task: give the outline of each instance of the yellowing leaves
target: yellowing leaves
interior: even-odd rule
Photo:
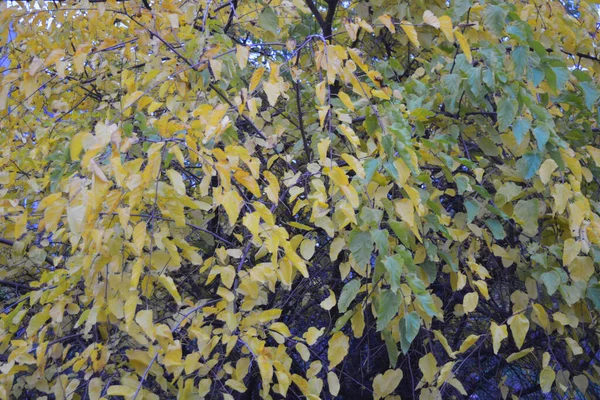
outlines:
[[[502,341],[508,337],[508,333],[506,325],[502,324],[503,325],[498,325],[492,321],[491,324],[490,329],[492,337],[494,354],[498,354],[499,349]]]
[[[453,30],[452,21],[450,17],[446,15],[439,17],[440,30],[443,32],[449,42],[454,42],[454,35]]]
[[[395,27],[392,20],[391,16],[387,15],[388,14],[384,14],[379,17],[379,21],[380,21],[388,28],[391,33],[395,33],[396,31]]]
[[[261,80],[263,75],[264,75],[265,69],[264,67],[258,67],[253,73],[250,79],[250,84],[248,89],[250,93],[251,92],[254,91],[258,86]]]
[[[403,377],[403,372],[399,369],[391,369],[382,374],[378,374],[373,381],[373,388],[374,394],[373,396],[375,400],[385,397],[394,392],[400,383]]]
[[[341,363],[348,353],[349,347],[349,338],[341,332],[335,332],[331,338],[328,343],[329,345],[327,354],[329,362],[329,368],[330,370],[334,368]]]
[[[455,30],[454,33],[459,44],[466,58],[469,63],[472,63],[472,59],[471,50],[468,41],[460,31],[461,30]]]
[[[423,14],[423,22],[435,28],[440,29],[440,22],[438,18],[436,17],[434,13],[429,10],[426,10]]]
[[[420,45],[417,32],[414,26],[405,22],[404,21],[401,25],[402,30],[403,29],[411,43],[418,48]]]
[[[245,69],[246,67],[249,56],[249,50],[250,50],[248,46],[238,45],[236,47],[236,57],[238,64],[241,69]],[[253,88],[249,89],[253,91]]]
[[[476,308],[479,300],[479,296],[476,292],[472,292],[465,295],[463,301],[463,306],[464,312],[468,314],[469,313],[473,312]]]
[[[530,325],[529,321],[523,313],[519,313],[508,320],[508,323],[511,329],[512,334],[516,344],[519,349],[521,348],[525,340],[526,335]]]
[[[564,266],[569,266],[572,262],[579,254],[581,250],[582,246],[582,242],[571,238],[565,240],[564,244],[563,255],[562,261]]]
[[[336,304],[336,297],[334,292],[330,289],[329,290],[329,296],[324,300],[320,303],[320,305],[323,309],[327,310],[331,310]]]

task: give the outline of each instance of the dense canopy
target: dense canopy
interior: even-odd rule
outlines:
[[[119,396],[129,399],[279,399],[596,398],[600,397],[600,282],[600,112],[599,12],[594,2],[434,0],[165,0],[0,2],[0,398],[98,399]]]

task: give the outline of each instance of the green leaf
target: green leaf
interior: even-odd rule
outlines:
[[[388,354],[389,361],[390,363],[390,367],[395,367],[398,361],[399,353],[396,341],[393,338],[390,330],[384,330],[383,335]]]
[[[389,274],[390,278],[390,283],[392,291],[396,293],[400,287],[401,281],[401,276],[403,269],[403,263],[402,259],[398,256],[393,256],[385,258],[384,265],[386,270]]]
[[[498,103],[497,113],[500,133],[506,131],[515,119],[517,112],[518,104],[515,100],[505,97]]]
[[[355,260],[359,265],[363,266],[370,263],[374,243],[370,232],[366,232],[355,230],[353,230],[350,235],[349,240],[349,248]]]
[[[484,10],[483,19],[484,17],[484,26],[497,36],[500,36],[504,28],[505,24],[505,19],[508,12],[502,8],[498,6],[492,5],[488,5]]]
[[[547,127],[543,126],[538,126],[534,129],[533,130],[533,134],[536,139],[538,146],[539,151],[543,151],[547,142],[548,142],[550,135],[550,133]]]
[[[523,139],[528,132],[531,126],[531,121],[525,118],[519,117],[514,122],[512,131],[515,138],[517,144],[521,144]]]
[[[389,221],[389,224],[397,238],[407,247],[412,247],[414,240],[411,240],[412,236],[410,231],[410,227],[403,220],[402,222],[396,221]]]
[[[506,236],[506,234],[502,225],[500,222],[494,219],[487,219],[486,218],[485,223],[490,230],[492,234],[496,240],[503,240]]]
[[[260,15],[258,21],[260,27],[277,35],[279,29],[278,22],[278,16],[274,10],[270,7],[265,7],[263,11]]]
[[[396,315],[402,302],[402,295],[398,293],[398,294],[390,290],[383,290],[379,297],[379,302],[377,312],[377,331],[382,331]]]
[[[379,226],[380,222],[383,217],[383,210],[375,209],[367,207],[363,207],[359,215],[360,218],[363,224],[368,226],[375,227]]]
[[[411,344],[417,335],[420,329],[421,320],[417,313],[413,311],[407,314],[401,319],[400,324],[400,338],[402,353],[407,354]]]
[[[518,172],[520,176],[527,180],[532,178],[537,172],[541,164],[541,157],[540,153],[536,152],[529,152],[525,154],[517,161],[516,166]]]
[[[591,300],[596,310],[600,310],[600,283],[596,283],[594,284],[589,286],[587,290],[587,293],[586,297]]]
[[[426,313],[431,317],[438,316],[439,312],[439,311],[435,304],[433,300],[433,297],[428,293],[423,293],[425,294],[420,294],[416,296],[418,302]]]
[[[595,84],[591,82],[581,82],[579,85],[583,91],[585,100],[586,107],[592,112],[594,106],[596,102],[600,96],[600,92]]]
[[[561,282],[560,274],[553,270],[543,273],[540,278],[546,287],[547,291],[550,296],[554,294],[558,288]]]
[[[380,168],[381,164],[381,160],[379,158],[375,159],[371,158],[366,160],[364,166],[365,172],[366,178],[365,176],[364,182],[367,183],[371,181],[376,171]]]
[[[471,223],[477,215],[480,209],[480,206],[478,202],[472,199],[469,199],[465,201],[464,205],[467,212],[467,223]]]
[[[371,234],[377,250],[378,250],[380,255],[387,255],[389,248],[389,242],[388,240],[389,234],[387,230],[372,230]]]
[[[356,297],[360,289],[361,285],[359,280],[355,279],[347,283],[342,290],[338,299],[338,308],[341,313],[344,313],[348,308],[351,303]]]
[[[538,231],[538,225],[539,203],[537,199],[533,199],[529,200],[519,200],[516,204],[513,211],[513,218],[517,223],[523,227],[523,233],[531,237],[537,235]]]
[[[544,69],[546,80],[551,89],[555,92],[563,90],[564,87],[569,77],[569,72],[566,68],[562,67],[548,67],[547,65]]]

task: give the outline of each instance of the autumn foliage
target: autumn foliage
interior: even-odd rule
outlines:
[[[599,398],[600,212],[599,13],[594,2],[431,0],[92,1],[0,2],[0,398],[102,399],[121,396],[127,399],[307,399]]]

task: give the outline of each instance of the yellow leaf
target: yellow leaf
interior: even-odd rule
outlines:
[[[326,101],[326,93],[327,95],[326,88],[326,82],[324,81],[320,81],[315,87],[315,94],[317,99],[321,105],[324,105]]]
[[[583,354],[583,349],[579,344],[579,343],[572,338],[566,336],[565,340],[567,343],[573,354],[574,355],[578,355]]]
[[[278,83],[274,84],[270,82],[265,82],[264,81],[263,86],[264,91],[267,96],[268,101],[271,106],[275,106],[279,97],[281,93],[281,87]]]
[[[548,315],[544,308],[539,304],[534,304],[532,308],[533,308],[534,313],[537,318],[537,321],[542,328],[547,329],[549,325],[549,320]]]
[[[295,348],[301,357],[303,361],[307,362],[310,358],[310,352],[307,346],[302,343],[297,343],[295,347]]]
[[[338,130],[342,132],[351,143],[355,146],[359,146],[360,144],[360,140],[352,128],[344,124],[340,124],[342,125],[338,125]]]
[[[137,258],[136,262],[133,264],[132,269],[130,288],[136,289],[139,283],[139,281],[141,274],[143,270],[143,260],[140,256],[140,258]]]
[[[476,292],[472,292],[465,295],[463,301],[463,308],[465,313],[467,314],[473,312],[476,308],[478,304],[479,298],[478,294]]]
[[[214,75],[216,80],[220,80],[221,78],[221,74],[223,63],[223,61],[214,58],[210,58],[209,63],[210,67]]]
[[[338,395],[340,388],[340,384],[338,376],[333,372],[329,371],[327,375],[327,379],[329,390],[331,395],[336,396]]]
[[[403,373],[401,369],[389,369],[383,374],[379,374],[374,378],[373,383],[373,396],[375,400],[385,397],[392,393],[397,388],[401,381],[403,377]]]
[[[235,296],[234,293],[225,288],[221,286],[217,289],[217,295],[218,295],[230,303],[234,301],[235,300]]]
[[[349,95],[348,95],[342,91],[341,90],[338,94],[338,97],[347,108],[352,111],[355,111],[355,108],[353,103]]]
[[[379,17],[379,20],[388,28],[391,33],[395,33],[396,32],[395,27],[393,24],[392,19],[389,15],[385,14],[384,14]]]
[[[28,216],[27,211],[24,211],[23,213],[16,217],[15,218],[14,232],[14,236],[17,240],[26,233],[26,228]]]
[[[101,378],[96,377],[91,379],[88,384],[88,392],[87,392],[90,400],[98,400],[101,398],[101,394],[104,387],[104,383]]]
[[[129,93],[122,98],[122,108],[125,109],[129,108],[135,102],[140,99],[140,97],[144,95],[144,91],[134,91],[136,92]]]
[[[547,366],[542,369],[542,370],[540,374],[540,386],[543,393],[548,393],[551,391],[555,378],[555,373],[551,367]]]
[[[429,10],[426,10],[423,14],[423,22],[437,29],[440,29],[440,22],[438,18],[434,15],[434,13]]]
[[[487,284],[486,282],[482,280],[477,280],[479,281],[475,281],[474,284],[480,292],[484,297],[485,299],[489,300],[490,298],[488,289]]]
[[[65,57],[65,51],[62,49],[55,49],[50,52],[50,53],[46,58],[43,64],[47,67],[52,65],[59,61],[64,57]]]
[[[133,240],[134,246],[137,251],[137,255],[140,256],[142,253],[146,237],[146,227],[147,225],[145,221],[141,221],[134,227],[133,234]]]
[[[418,48],[420,45],[417,32],[415,28],[412,24],[410,24],[405,21],[404,20],[400,27],[403,29],[411,43]]]
[[[355,309],[355,311],[351,318],[351,327],[354,334],[354,337],[359,338],[357,337],[362,337],[364,331],[365,325],[364,313],[363,311],[362,304],[358,304]]]
[[[261,197],[261,193],[260,188],[258,184],[255,179],[251,175],[251,174],[243,170],[239,170],[234,173],[234,178],[251,192],[257,198]]]
[[[158,277],[159,282],[165,287],[165,288],[174,299],[178,305],[182,305],[182,300],[180,295],[177,290],[175,283],[172,277],[164,276],[166,275],[162,275]]]
[[[320,305],[323,309],[327,310],[331,310],[336,304],[336,299],[335,294],[330,288],[329,290],[329,296],[324,300],[320,303]]]
[[[348,352],[349,346],[349,339],[344,333],[340,332],[336,332],[329,341],[328,354],[329,366],[329,370],[330,370],[337,366],[344,359]]]
[[[363,167],[361,162],[353,156],[345,153],[344,152],[341,156],[344,161],[346,161],[352,170],[354,170],[356,174],[359,178],[364,179],[366,178],[366,173]]]
[[[223,193],[219,190],[214,191],[216,203],[222,205],[225,210],[229,219],[230,226],[234,226],[237,220],[244,200],[240,196],[235,189]]]
[[[172,169],[167,170],[167,175],[172,185],[176,192],[180,195],[185,195],[186,193],[186,189],[185,184],[181,175],[176,171]]]
[[[249,92],[251,92],[258,86],[263,75],[265,71],[265,67],[259,67],[259,68],[255,70],[251,77],[250,82],[249,88]]]
[[[419,368],[423,375],[423,380],[428,383],[433,383],[436,374],[438,373],[439,369],[437,365],[437,361],[432,353],[429,353],[423,357],[419,361]]]
[[[343,249],[345,245],[345,240],[342,238],[338,237],[333,240],[333,241],[330,246],[329,255],[332,262],[337,260],[339,254]]]
[[[569,275],[573,281],[581,281],[588,282],[595,272],[593,259],[590,257],[577,257],[569,264]]]
[[[114,385],[110,387],[109,387],[106,394],[109,396],[122,396],[126,398],[128,398],[132,397],[135,393],[135,389],[126,386],[120,385]]]
[[[331,142],[331,140],[327,139],[322,139],[318,144],[317,146],[321,164],[324,165],[327,155],[327,151]]]
[[[466,39],[460,31],[461,30],[456,30],[454,33],[459,44],[466,58],[469,63],[472,63],[472,57],[470,47]]]
[[[209,378],[205,378],[201,380],[200,381],[198,387],[198,393],[200,397],[202,397],[206,396],[209,392],[211,388],[212,380]]]
[[[446,15],[439,17],[440,28],[446,37],[448,41],[453,42],[454,42],[454,37],[453,32],[452,21],[450,17]]]
[[[154,341],[156,337],[156,333],[155,326],[153,322],[153,315],[152,310],[142,310],[137,313],[135,319],[136,323],[140,326],[146,335],[153,341]]]
[[[265,192],[270,201],[276,204],[279,202],[279,196],[280,186],[279,182],[277,178],[274,174],[269,171],[264,171],[263,174],[264,178],[269,182],[269,186],[264,189]]]
[[[456,358],[455,353],[450,346],[447,340],[440,330],[434,330],[434,335],[436,339],[440,342],[447,353],[450,357],[454,359]]]
[[[185,167],[185,162],[184,157],[178,145],[174,145],[176,146],[172,146],[169,150],[169,153],[174,155],[177,160],[182,167]]]
[[[318,339],[318,338],[322,336],[324,332],[324,328],[318,329],[314,327],[310,327],[303,335],[303,337],[306,341],[308,345],[313,346],[311,345],[315,344]]]
[[[74,135],[71,140],[70,147],[70,152],[71,160],[75,161],[79,160],[79,155],[83,149],[83,142],[85,137],[89,136],[89,133],[85,132],[81,132]]]
[[[125,320],[127,328],[134,319],[136,309],[139,302],[139,298],[137,292],[138,291],[130,291],[124,306],[123,309],[125,316]]]
[[[247,388],[246,387],[242,382],[232,379],[228,379],[225,383],[225,384],[238,392],[242,393],[246,392]]]
[[[512,334],[518,349],[522,349],[521,348],[523,344],[530,325],[529,321],[523,313],[519,313],[508,320],[508,323],[511,329]]]
[[[573,238],[565,239],[564,245],[562,261],[564,266],[569,266],[574,259],[578,256],[580,251],[582,247],[582,241],[577,241]]]
[[[587,151],[594,161],[597,167],[600,167],[600,149],[595,148],[591,146],[586,146]]]
[[[490,329],[492,336],[494,354],[498,354],[499,349],[502,341],[508,337],[507,326],[503,324],[499,326],[494,322],[492,320],[491,324]]]
[[[305,238],[301,243],[300,246],[300,253],[305,260],[310,260],[314,254],[315,252],[316,241],[314,240]]]
[[[99,167],[93,159],[91,159],[89,163],[89,168],[94,175],[101,181],[106,183],[109,182],[101,168]]]
[[[237,45],[236,48],[236,58],[240,69],[245,69],[249,56],[249,47],[247,46],[241,45]]]
[[[472,334],[467,337],[461,345],[457,353],[455,354],[460,354],[466,352],[472,345],[476,343],[480,336],[478,335],[474,335]]]
[[[509,363],[513,362],[531,353],[535,349],[531,348],[527,348],[527,349],[519,351],[519,352],[511,354],[511,355],[507,357],[506,361]]]
[[[553,172],[558,166],[556,162],[552,159],[548,159],[540,166],[539,173],[540,179],[543,184],[547,184],[550,180]]]

